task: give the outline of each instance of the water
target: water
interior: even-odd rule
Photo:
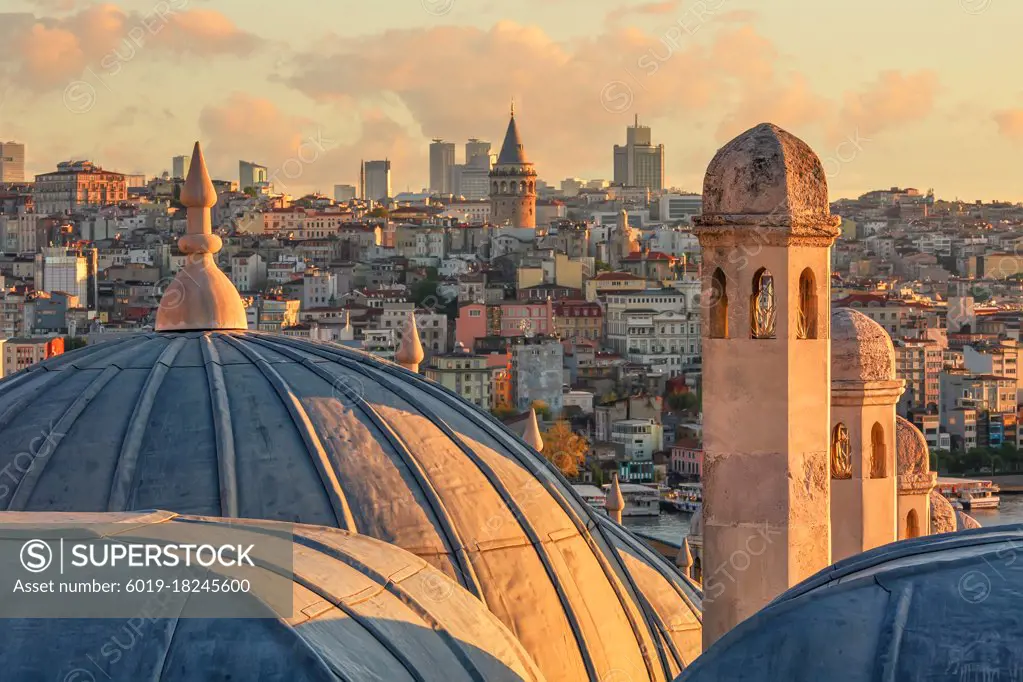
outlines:
[[[625,517],[624,523],[627,527],[640,531],[667,542],[677,543],[688,534],[692,515],[684,513],[663,512],[658,517]],[[990,510],[975,510],[969,513],[984,527],[1019,523],[1023,523],[1023,495],[1002,493],[999,509]]]

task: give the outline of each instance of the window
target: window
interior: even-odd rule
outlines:
[[[849,479],[852,475],[852,466],[850,440],[848,429],[844,423],[838,423],[833,429],[831,441],[831,474],[833,479]]]
[[[718,267],[712,275],[709,292],[710,338],[728,338],[728,311],[727,280],[722,270]]]
[[[920,527],[919,518],[916,509],[911,509],[907,516],[906,523],[905,538],[914,538],[920,536]]]
[[[870,478],[886,478],[886,450],[884,429],[879,423],[875,423],[871,431],[871,465]]]
[[[752,339],[775,339],[775,328],[776,316],[773,277],[766,268],[761,268],[753,276],[750,300],[750,331]]]
[[[797,339],[818,339],[817,320],[818,316],[816,286],[814,274],[810,268],[806,268],[800,275],[799,284],[799,307],[797,313]]]

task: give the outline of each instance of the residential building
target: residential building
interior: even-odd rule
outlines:
[[[633,362],[664,373],[670,378],[679,375],[685,366],[695,363],[701,356],[700,321],[698,312],[688,312],[685,293],[669,289],[651,290],[606,295],[605,321],[607,345]]]
[[[306,271],[303,281],[302,311],[314,308],[331,307],[336,305],[341,293],[338,288],[338,275],[330,272],[311,269]]]
[[[44,247],[41,253],[35,257],[40,266],[42,282],[40,289],[47,292],[63,292],[78,297],[79,301],[84,303],[94,299],[89,294],[90,273],[88,259],[81,254],[74,252],[62,247]]]
[[[230,256],[230,278],[232,282],[239,291],[245,292],[262,290],[266,283],[267,273],[267,264],[260,254],[250,251],[240,251]]]
[[[624,458],[619,464],[619,474],[625,481],[653,481],[653,454],[663,449],[663,430],[661,425],[652,419],[629,419],[615,422],[611,426],[611,442],[621,445],[624,449]]]
[[[345,203],[354,200],[357,196],[357,189],[354,185],[346,184],[336,184],[334,187],[334,201],[340,203]]]
[[[25,182],[25,144],[10,141],[8,142],[0,142],[0,184],[7,183],[21,183]]]
[[[603,310],[599,304],[583,301],[570,301],[560,300],[554,302],[554,327],[561,339],[574,339],[581,338],[598,341],[603,337],[604,317]]]
[[[433,355],[425,372],[426,378],[444,386],[458,394],[466,400],[484,409],[492,409],[492,370],[488,365],[488,360],[486,356],[474,354],[463,346],[458,346],[453,352]]]
[[[645,291],[649,283],[645,278],[626,272],[603,272],[585,282],[585,296],[587,301],[594,302],[607,293],[629,291]]]
[[[688,194],[666,193],[657,200],[658,214],[658,219],[665,223],[684,222],[690,222],[695,217],[702,213],[702,196],[698,194]]]
[[[36,338],[16,337],[0,340],[0,347],[2,347],[2,368],[0,368],[0,376],[6,377],[49,358],[63,354],[64,350],[64,340],[62,336],[52,337]]]
[[[106,171],[88,161],[69,161],[59,163],[55,172],[37,175],[33,187],[33,198],[36,212],[43,215],[51,215],[59,213],[70,213],[83,208],[98,208],[127,200],[127,183],[123,174]]]
[[[950,437],[950,449],[958,451],[967,451],[978,446],[977,433],[977,413],[975,409],[967,407],[955,407],[942,414],[942,425]]]
[[[637,114],[634,125],[627,128],[627,140],[624,146],[614,145],[614,184],[626,187],[638,187],[653,191],[660,191],[664,189],[665,174],[664,169],[664,145],[652,145],[651,127],[639,125]]]
[[[940,374],[943,367],[943,357],[944,351],[937,342],[931,340],[895,339],[894,343],[896,358],[896,378],[906,380],[905,390],[900,400],[900,412],[904,417],[911,411],[936,410],[939,404]]]
[[[563,408],[563,346],[557,338],[546,336],[537,336],[529,337],[521,336],[511,339],[510,345],[512,380],[514,388],[514,407],[520,411],[527,410],[536,400],[546,403],[554,415],[559,415]]]
[[[252,188],[258,192],[263,192],[269,188],[268,168],[253,162],[239,161],[239,187],[242,192]]]
[[[963,353],[964,367],[971,373],[982,375],[993,375],[1012,379],[1016,381],[1017,400],[1023,396],[1023,376],[1018,367],[1021,349],[1018,340],[1002,340],[997,342],[968,345],[963,346]]]
[[[287,328],[297,326],[301,302],[297,299],[291,299],[268,297],[257,297],[246,306],[248,326],[250,330],[277,333]]]
[[[702,448],[693,444],[687,444],[683,445],[675,445],[671,452],[670,471],[686,477],[692,477],[698,479],[702,478],[703,458],[703,452]]]

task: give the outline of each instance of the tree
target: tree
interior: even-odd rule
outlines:
[[[503,420],[518,414],[518,411],[511,407],[506,405],[499,405],[491,410],[491,413],[496,419]]]
[[[74,337],[65,337],[65,345],[64,349],[66,353],[76,349],[85,347],[87,344],[86,338],[76,336]]]
[[[676,391],[669,394],[667,398],[667,402],[670,408],[674,410],[685,411],[695,410],[699,408],[699,398],[696,394],[686,391]]]
[[[532,409],[536,412],[538,417],[543,421],[550,421],[552,414],[550,408],[546,402],[541,400],[536,400],[531,404]]]
[[[578,476],[580,468],[585,462],[589,447],[587,439],[573,432],[568,422],[564,420],[558,420],[548,431],[542,434],[543,444],[542,454],[550,461],[567,477],[572,478]]]

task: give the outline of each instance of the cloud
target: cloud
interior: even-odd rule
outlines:
[[[163,53],[202,55],[234,54],[247,56],[259,46],[259,39],[238,29],[228,18],[216,11],[203,9],[185,9],[186,0],[161,0],[148,12],[127,12],[112,4],[91,5],[63,17],[39,17],[25,13],[0,13],[0,61],[13,71],[13,81],[30,90],[41,91],[65,86],[88,69],[109,71],[149,51],[156,55]]]
[[[865,135],[874,135],[893,128],[920,121],[925,118],[933,111],[938,87],[938,76],[931,70],[923,70],[912,73],[903,73],[899,71],[885,71],[879,74],[878,78],[864,89],[846,94],[842,110],[839,117],[837,134],[842,137],[856,130]]]
[[[1003,136],[1015,140],[1023,140],[1023,109],[1009,109],[997,111],[991,116],[997,125],[999,133]]]

